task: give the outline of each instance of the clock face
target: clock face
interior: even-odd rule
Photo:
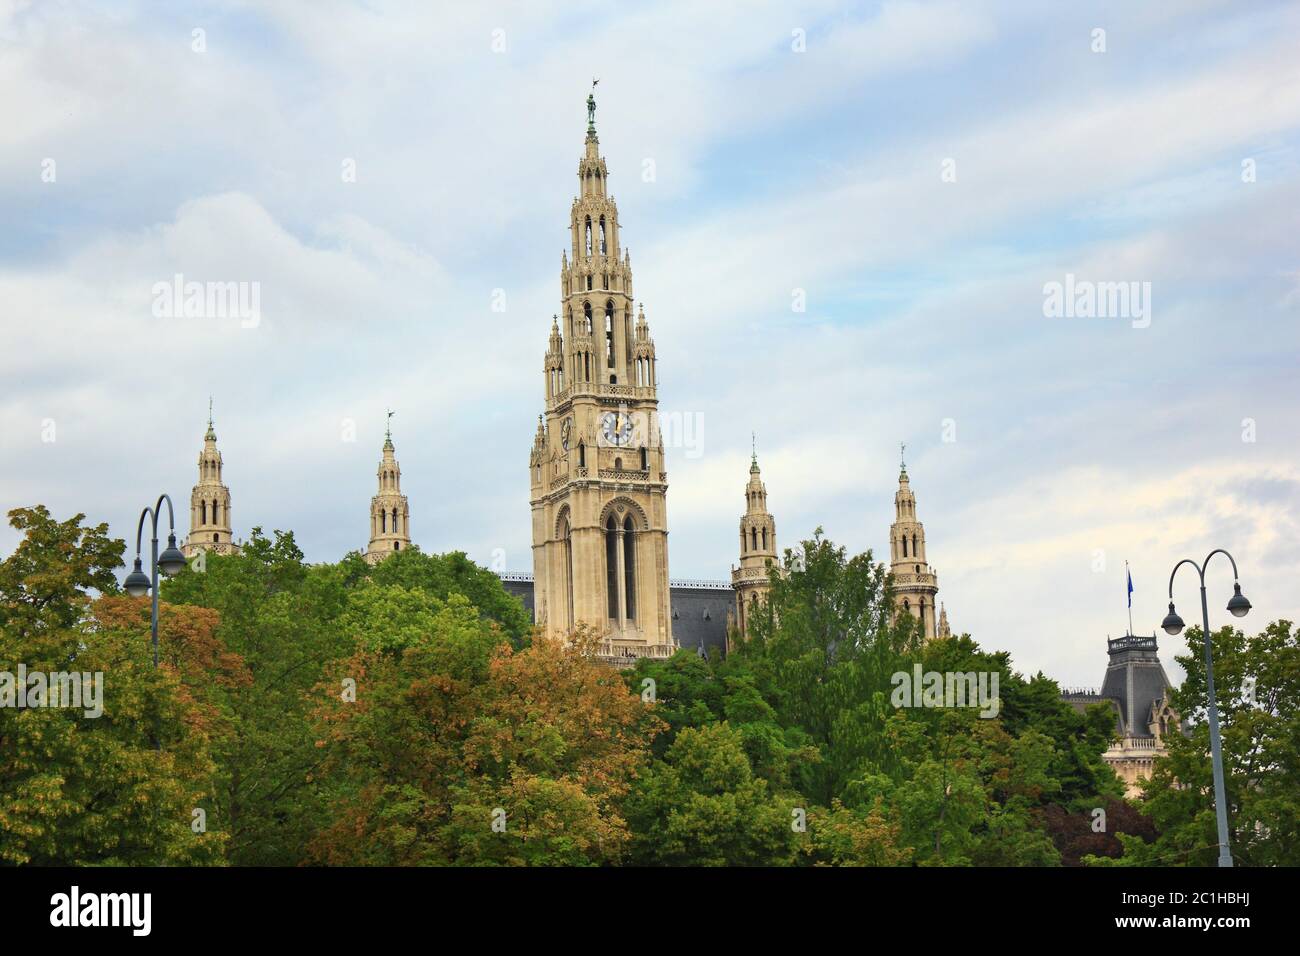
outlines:
[[[570,446],[572,426],[572,418],[566,418],[562,424],[561,429],[561,443],[563,450],[567,452]]]
[[[614,412],[606,412],[601,419],[602,435],[608,443],[617,446],[621,445],[630,440],[633,434],[633,423],[630,415]]]

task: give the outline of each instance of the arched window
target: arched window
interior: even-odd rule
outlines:
[[[612,300],[607,300],[605,311],[605,324],[607,351],[607,367],[613,367],[615,363],[614,348],[613,323],[614,306]]]
[[[380,529],[381,533],[386,533],[387,529],[387,513],[381,509],[380,515],[381,519],[381,525]]]
[[[201,524],[207,524],[207,505],[206,500],[201,500]]]
[[[592,254],[592,224],[589,215],[585,220],[585,247],[586,255],[589,256]]]
[[[589,301],[585,301],[583,305],[584,318],[585,322],[585,332],[589,335],[593,332],[592,311],[591,305]]]
[[[908,556],[908,540],[906,536],[903,536],[902,541],[902,556],[904,557]]]
[[[925,624],[926,620],[925,611],[925,602],[923,598],[918,602],[919,617],[923,636],[925,633]]]
[[[400,550],[400,541],[395,541],[393,542],[394,546],[394,550],[396,551]]]
[[[607,604],[608,618],[617,619],[619,615],[618,606],[618,576],[620,568],[620,557],[618,547],[618,526],[612,513],[607,519],[605,532],[606,542],[607,594]]]
[[[399,526],[398,513],[396,507],[392,511],[392,526],[394,534],[399,532]]]
[[[917,556],[919,553],[917,546],[917,535],[913,534],[912,539],[912,552],[913,556]]]
[[[751,550],[758,550],[758,543],[757,528],[751,528]]]
[[[640,466],[642,471],[648,470],[648,449],[643,446],[640,450],[641,465]]]
[[[219,534],[214,532],[213,537],[213,541],[214,543],[218,543],[220,539],[219,538]]]
[[[636,620],[636,590],[635,547],[636,541],[635,528],[631,515],[625,517],[623,538],[624,552],[624,581],[626,616],[628,620]]]
[[[567,622],[570,629],[574,627],[573,570],[573,564],[571,530],[567,516],[562,520],[561,537],[563,541],[565,564],[567,604]]]
[[[607,251],[605,217],[601,214],[599,221],[599,230],[600,252],[603,256]]]
[[[585,443],[580,441],[578,447],[578,461],[579,467],[585,467],[586,464],[585,459]]]
[[[622,462],[621,458],[616,458],[614,464],[614,468],[617,472],[622,470]]]
[[[768,547],[767,540],[767,535],[766,528],[762,528],[761,535],[762,546],[765,551]]]

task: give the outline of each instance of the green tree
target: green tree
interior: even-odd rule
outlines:
[[[849,558],[844,548],[837,548],[817,530],[812,540],[803,542],[797,554],[787,549],[783,574],[773,569],[766,613],[753,617],[750,638],[735,653],[746,660],[782,726],[799,728],[819,754],[817,761],[804,761],[795,786],[819,805],[826,806],[856,777],[891,765],[893,759],[882,732],[893,709],[889,701],[890,675],[911,665],[907,655],[919,648],[920,633],[912,619],[895,619],[885,568],[873,562],[870,552]]]
[[[807,810],[771,793],[767,782],[754,776],[739,733],[724,722],[682,730],[664,755],[642,774],[625,804],[634,835],[629,861],[644,865],[771,865],[792,862],[796,848],[793,812]]]
[[[83,527],[83,515],[58,523],[43,506],[9,512],[11,524],[26,533],[14,552],[0,564],[0,672],[15,675],[22,664],[28,673],[77,672],[94,675],[101,699],[102,715],[83,708],[0,706],[0,862],[39,865],[193,865],[220,862],[224,834],[192,831],[193,811],[209,806],[213,765],[209,755],[208,717],[168,661],[154,669],[147,630],[106,627],[91,615],[92,588],[110,594],[116,591],[115,575],[125,544],[107,537],[107,525]]]

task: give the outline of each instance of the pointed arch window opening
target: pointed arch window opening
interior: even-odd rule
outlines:
[[[610,515],[606,523],[605,542],[606,546],[607,594],[607,611],[609,619],[614,620],[619,619],[618,579],[620,567],[618,548],[618,529],[614,516]]]
[[[585,220],[585,252],[589,258],[592,254],[592,223],[589,215]]]
[[[571,527],[566,516],[564,520],[562,531],[565,565],[567,604],[566,615],[568,629],[572,630],[574,626],[574,585],[572,535]]]
[[[612,300],[607,300],[605,311],[605,326],[607,350],[607,366],[611,368],[615,367],[615,351],[613,321],[614,311],[614,306]]]
[[[625,518],[623,527],[624,565],[624,582],[626,619],[630,621],[636,621],[636,557],[635,553],[636,543],[635,526],[630,515]]]

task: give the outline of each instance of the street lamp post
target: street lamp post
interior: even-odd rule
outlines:
[[[133,570],[128,574],[123,583],[124,588],[130,596],[138,597],[152,591],[151,630],[154,669],[158,667],[158,593],[159,571],[170,577],[179,572],[186,564],[185,557],[176,546],[173,505],[170,497],[163,493],[152,508],[146,507],[140,515],[137,532],[137,550]],[[142,571],[141,540],[145,516],[151,516],[152,526],[151,574],[147,575]],[[167,548],[159,555],[158,523],[160,508],[165,499],[169,512],[169,534]]]
[[[1226,550],[1216,549],[1199,565],[1191,559],[1184,559],[1176,564],[1171,575],[1169,590],[1169,612],[1161,624],[1165,632],[1171,635],[1178,635],[1184,629],[1184,622],[1176,612],[1172,597],[1173,580],[1182,565],[1189,564],[1196,568],[1199,576],[1203,621],[1208,711],[1211,742],[1211,751],[1219,850],[1218,867],[1233,867],[1233,861],[1230,853],[1220,729],[1214,683],[1210,630],[1205,582],[1205,571],[1209,561],[1215,554],[1224,554],[1232,565],[1234,577],[1234,594],[1225,608],[1235,617],[1244,617],[1251,608],[1250,602],[1242,595],[1235,561]]]

